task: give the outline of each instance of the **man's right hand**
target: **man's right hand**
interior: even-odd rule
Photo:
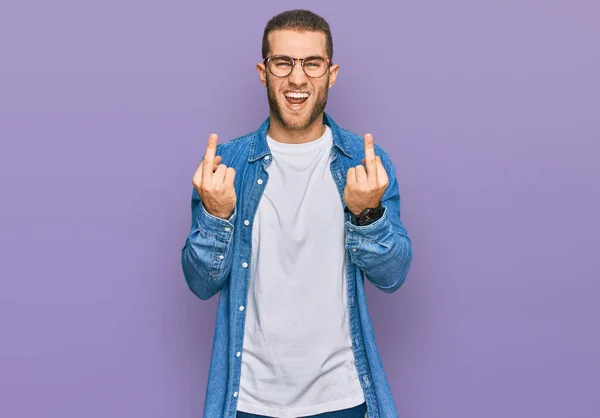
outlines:
[[[220,164],[221,160],[220,156],[215,157],[218,137],[213,133],[209,137],[204,159],[199,165],[194,175],[192,182],[207,212],[216,217],[224,219],[228,219],[232,214],[236,204],[236,194],[234,186],[235,171],[232,167],[228,167],[224,164]]]

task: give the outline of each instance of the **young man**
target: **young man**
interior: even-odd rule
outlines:
[[[271,115],[256,132],[218,145],[215,133],[210,135],[205,155],[193,177],[192,226],[182,252],[182,266],[189,288],[203,300],[220,292],[204,417],[352,417],[392,418],[397,414],[374,340],[365,297],[364,277],[385,292],[394,292],[404,281],[412,259],[411,243],[400,219],[400,198],[393,163],[368,133],[363,139],[339,127],[324,111],[329,88],[334,85],[340,67],[332,63],[333,47],[329,25],[323,18],[307,10],[294,10],[279,14],[269,21],[263,35],[263,62],[256,64],[260,81],[267,89]]]

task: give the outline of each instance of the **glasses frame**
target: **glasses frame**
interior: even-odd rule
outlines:
[[[296,63],[296,61],[301,61],[301,66],[304,73],[307,77],[314,78],[320,78],[324,76],[327,72],[327,71],[333,64],[332,60],[318,55],[313,55],[303,58],[296,58],[285,55],[279,54],[266,57],[263,62],[265,66],[272,75],[279,78],[284,78],[288,76],[293,73]],[[317,77],[309,75],[306,71],[304,67],[304,61],[312,58],[320,58],[326,60],[327,64],[327,67],[323,74]],[[270,68],[269,63],[273,58],[282,58],[280,57],[288,58],[292,60],[292,67],[289,73],[285,76],[281,76],[274,74]]]

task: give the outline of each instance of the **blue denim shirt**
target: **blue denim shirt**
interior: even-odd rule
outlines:
[[[243,350],[245,311],[250,273],[253,220],[260,200],[269,178],[267,168],[272,160],[266,137],[269,121],[268,117],[257,131],[218,145],[216,154],[222,156],[222,163],[235,169],[236,207],[228,220],[215,217],[206,212],[194,188],[192,196],[192,225],[182,251],[182,267],[189,289],[201,299],[206,300],[220,292],[204,412],[204,418],[234,418],[236,414]],[[376,346],[365,295],[364,277],[381,290],[390,293],[398,289],[405,280],[412,258],[411,242],[400,219],[400,198],[394,165],[383,149],[375,144],[375,150],[388,174],[389,184],[381,201],[385,209],[382,218],[367,226],[354,226],[345,213],[345,239],[348,303],[351,339],[356,367],[367,405],[369,418],[387,418],[398,417],[394,403]],[[325,112],[323,120],[332,130],[333,137],[332,156],[330,168],[340,196],[340,206],[344,208],[343,193],[348,168],[361,164],[364,157],[364,139],[341,128]]]

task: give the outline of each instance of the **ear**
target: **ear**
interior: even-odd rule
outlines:
[[[258,72],[259,78],[261,83],[266,87],[266,68],[264,64],[265,63],[259,62],[256,66]]]
[[[339,69],[339,65],[338,64],[334,64],[330,67],[329,72],[330,70],[329,84],[329,88],[330,88],[335,84],[337,77]]]

